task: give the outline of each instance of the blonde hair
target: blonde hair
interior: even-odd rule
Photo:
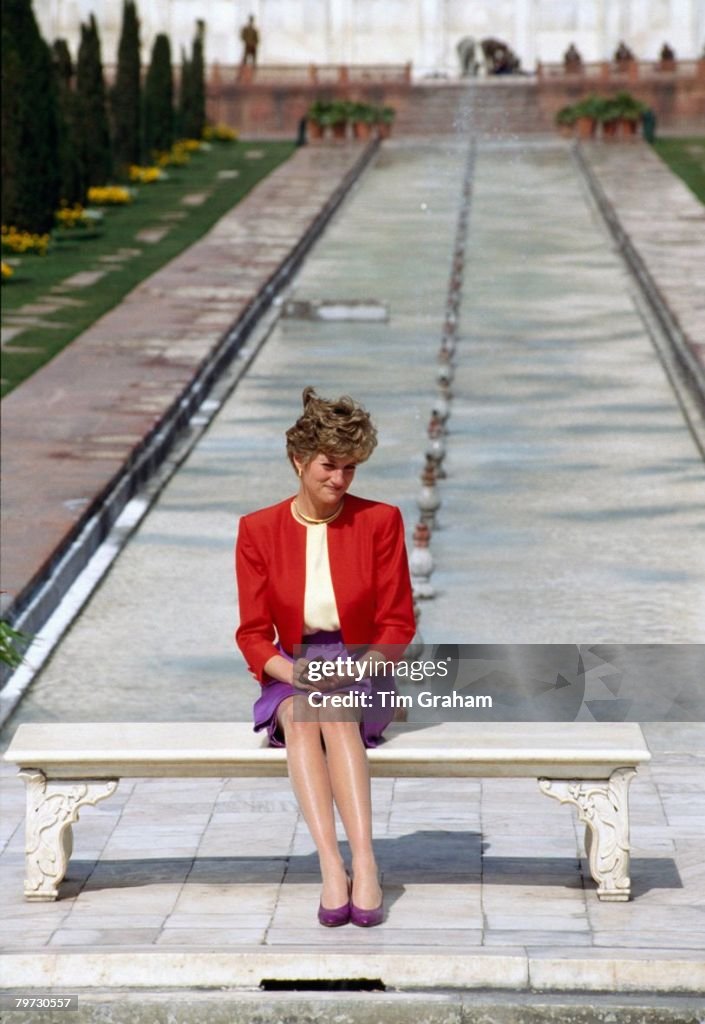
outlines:
[[[307,386],[302,392],[303,413],[286,433],[286,447],[287,455],[295,469],[294,456],[306,466],[319,453],[339,458],[350,458],[360,463],[368,459],[377,444],[377,432],[366,410],[346,394],[335,400],[329,400],[319,397],[313,387]]]

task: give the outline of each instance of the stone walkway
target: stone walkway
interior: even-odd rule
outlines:
[[[3,768],[3,979],[17,985],[257,986],[264,977],[381,978],[388,986],[668,992],[705,990],[705,725],[663,722],[645,727],[654,760],[632,785],[634,902],[599,904],[570,811],[546,800],[531,781],[374,780],[375,833],[390,913],[381,929],[326,932],[315,923],[318,883],[313,849],[284,780],[134,781],[82,816],[63,900],[51,906],[22,902],[23,793],[10,770]],[[421,625],[427,640],[539,642],[702,641],[702,563],[672,539],[702,530],[702,463],[631,298],[627,279],[604,231],[590,212],[567,148],[488,146],[478,152],[454,404],[440,528],[433,537],[438,597],[424,606]],[[434,377],[465,149],[450,142],[385,146],[294,282],[293,297],[304,300],[376,300],[390,306],[389,323],[323,323],[282,317],[191,456],[169,484],[8,724],[3,744],[21,720],[247,719],[254,695],[252,682],[231,645],[235,619],[231,551],[238,514],[282,497],[294,487],[281,451],[282,430],[296,417],[302,385],[313,381],[325,395],[347,388],[373,410],[384,442],[359,475],[359,492],[398,502],[411,526]],[[549,212],[571,215],[548,230]],[[618,487],[629,486],[624,506],[618,505]]]
[[[631,242],[672,315],[702,373],[702,389],[705,394],[705,292],[702,269],[705,264],[705,207],[648,145],[640,145],[636,157],[629,147],[590,144],[585,149],[586,158],[627,239]]]

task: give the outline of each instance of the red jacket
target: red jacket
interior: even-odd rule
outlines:
[[[330,568],[343,639],[347,647],[392,645],[407,646],[415,632],[413,603],[401,513],[396,507],[347,494],[341,515],[327,527]],[[263,667],[271,657],[280,653],[275,645],[276,637],[289,654],[302,638],[305,577],[306,528],[292,517],[290,497],[282,502],[240,518],[236,549],[236,564],[240,617],[236,640],[253,675],[264,684],[269,680]],[[389,657],[400,657],[401,650],[390,652]]]

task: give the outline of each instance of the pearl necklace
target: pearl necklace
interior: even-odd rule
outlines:
[[[295,513],[298,517],[308,524],[315,525],[319,525],[326,524],[332,521],[339,515],[342,510],[343,505],[342,501],[335,511],[330,515],[321,519],[310,517],[300,511],[295,500],[292,503]]]

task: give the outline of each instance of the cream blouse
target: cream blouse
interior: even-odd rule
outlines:
[[[308,524],[297,514],[292,502],[292,514],[296,521],[306,527],[306,567],[304,609],[304,633],[309,634],[320,630],[327,631],[339,630],[340,623],[331,576],[327,540],[327,524]]]

